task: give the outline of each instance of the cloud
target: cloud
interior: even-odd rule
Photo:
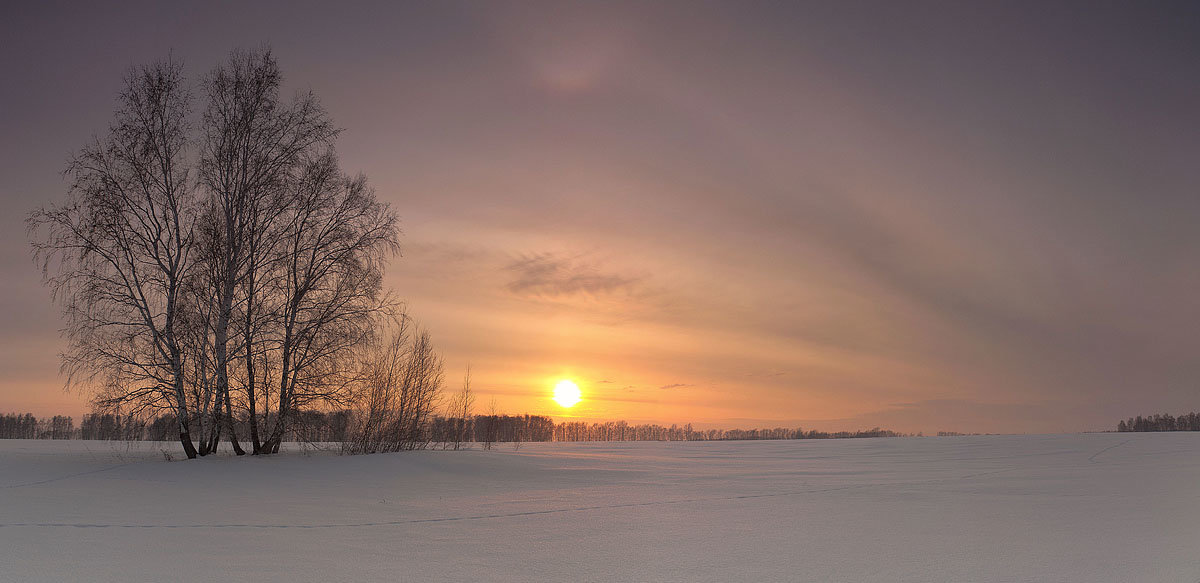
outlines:
[[[775,377],[782,376],[786,374],[786,372],[778,370],[772,370],[770,371],[754,371],[746,373],[745,372],[745,376],[750,377]]]
[[[673,384],[664,385],[659,387],[661,389],[668,389],[681,388],[690,387],[694,385],[683,383],[675,383]]]
[[[603,272],[596,266],[578,261],[574,258],[561,257],[551,253],[539,253],[522,256],[504,268],[515,276],[507,285],[507,289],[519,295],[553,297],[562,297],[579,295],[600,296],[630,290],[642,279],[638,277]]]

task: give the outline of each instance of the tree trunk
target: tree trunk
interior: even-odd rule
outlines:
[[[224,396],[218,387],[213,405],[211,423],[208,435],[204,436],[207,441],[207,448],[209,453],[216,453],[220,440],[222,429],[222,418],[221,409],[223,404]]]
[[[179,401],[176,413],[180,431],[180,441],[188,459],[195,459],[198,454],[190,436],[188,417],[185,401]],[[181,380],[176,380],[177,385],[181,384]]]
[[[197,456],[197,451],[194,446],[188,431],[180,431],[180,440],[188,459],[195,459]]]
[[[266,453],[278,453],[288,415],[290,411],[290,386],[289,379],[291,371],[292,331],[289,326],[285,331],[282,349],[280,385],[278,407],[278,415],[270,436],[264,446]]]
[[[229,434],[229,440],[232,448],[237,456],[245,455],[245,452],[238,441],[236,434],[232,412],[231,403],[227,393],[225,401],[225,417]]]
[[[186,394],[183,388],[183,370],[181,357],[177,348],[173,345],[170,350],[172,371],[174,378],[174,390],[176,398],[176,413],[180,431],[180,441],[188,459],[195,459],[198,453],[191,439],[189,429],[189,418]]]
[[[218,402],[214,409],[214,424],[211,450],[215,452],[220,439],[221,427],[221,403],[223,399],[226,416],[225,422],[229,430],[231,445],[238,456],[245,453],[237,442],[233,424],[228,373],[228,328],[232,313],[232,304],[234,288],[234,274],[235,262],[228,258],[221,293],[219,310],[215,329],[216,389]],[[227,232],[231,231],[231,225],[227,224]]]
[[[208,400],[208,395],[206,390],[198,399],[197,408],[198,438],[199,443],[197,450],[198,455],[202,457],[208,455],[209,451],[209,443],[207,423],[209,416],[207,412],[201,407],[201,403],[207,404]]]
[[[262,445],[260,440],[256,404],[253,360],[248,336],[247,341],[247,374],[248,382],[246,391],[247,395],[249,414],[249,428],[252,446],[252,453],[256,455],[262,453]]]
[[[249,414],[249,429],[252,447],[252,453],[256,455],[262,453],[257,417],[255,387],[255,376],[252,343],[253,339],[254,280],[255,270],[252,263],[247,275],[246,321],[245,326],[245,340],[247,382],[246,391]]]

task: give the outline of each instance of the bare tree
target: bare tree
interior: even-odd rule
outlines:
[[[484,423],[482,445],[483,449],[487,450],[491,450],[498,438],[500,422],[497,401],[495,397],[492,397],[489,403],[488,413],[484,418]]]
[[[259,451],[255,406],[253,362],[253,304],[260,282],[255,279],[267,271],[262,264],[270,260],[286,211],[296,194],[290,191],[291,179],[306,159],[329,147],[338,133],[311,93],[298,95],[291,103],[282,103],[279,95],[282,75],[269,49],[257,51],[234,51],[227,62],[214,70],[205,81],[209,102],[204,114],[204,136],[200,170],[201,179],[211,197],[208,232],[212,250],[210,274],[215,310],[208,322],[212,332],[216,405],[213,410],[215,420],[224,413],[232,445],[238,454],[243,453],[232,429],[232,400],[229,392],[230,334],[236,295],[241,290],[246,318],[243,335],[247,373],[247,399],[251,412],[252,441],[255,453]],[[213,423],[214,446],[222,424]]]
[[[397,433],[403,449],[415,449],[425,447],[430,441],[429,424],[442,388],[444,377],[443,358],[435,352],[430,333],[426,330],[420,330],[414,338],[408,361],[405,365],[398,419]]]
[[[115,121],[105,138],[98,139],[74,156],[66,171],[72,180],[66,204],[35,210],[28,222],[35,251],[42,262],[45,279],[66,317],[69,346],[62,360],[68,376],[68,385],[95,380],[103,381],[96,401],[106,406],[125,404],[135,412],[151,409],[169,409],[177,415],[180,441],[189,459],[197,455],[189,430],[190,409],[185,387],[185,357],[180,328],[183,323],[182,291],[192,265],[194,200],[187,163],[189,100],[180,66],[169,59],[128,73]]]
[[[530,419],[528,415],[517,415],[515,418],[515,427],[512,436],[512,442],[514,451],[519,451],[522,445],[527,439],[529,431]]]
[[[367,352],[364,362],[364,373],[361,378],[360,393],[355,401],[359,406],[356,426],[342,448],[345,453],[372,453],[418,449],[426,446],[431,439],[430,424],[443,382],[443,360],[434,350],[430,333],[423,329],[410,334],[409,319],[401,318],[398,324],[386,338],[373,344]]]
[[[262,450],[276,453],[284,431],[298,409],[310,403],[335,403],[348,398],[348,385],[328,382],[345,376],[354,350],[371,339],[378,317],[386,313],[394,304],[382,288],[382,273],[386,258],[399,251],[397,218],[387,205],[379,202],[363,176],[351,178],[341,173],[336,157],[329,151],[308,162],[295,184],[297,195],[287,210],[288,226],[279,245],[279,273],[272,291],[278,302],[278,376],[275,422]]]
[[[405,362],[410,349],[409,334],[410,320],[401,316],[385,341],[377,342],[368,348],[363,364],[363,371],[359,393],[353,401],[359,406],[356,412],[357,424],[350,437],[343,445],[343,451],[350,453],[371,453],[389,450],[387,446],[389,442],[388,429],[396,423],[396,405]]]
[[[468,364],[464,377],[462,389],[450,399],[447,409],[448,416],[452,425],[451,432],[452,446],[454,450],[459,450],[467,439],[471,428],[472,411],[476,397],[471,388],[471,373],[470,368]]]

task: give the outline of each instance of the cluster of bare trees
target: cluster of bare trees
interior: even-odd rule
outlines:
[[[101,387],[95,399],[99,406],[145,416],[173,415],[186,456],[206,455],[224,439],[241,455],[241,440],[248,438],[253,453],[276,453],[284,436],[307,410],[350,407],[361,393],[364,375],[371,392],[400,375],[419,374],[422,392],[440,383],[440,366],[425,332],[399,342],[422,355],[416,370],[391,370],[384,361],[400,357],[396,341],[379,338],[381,322],[407,322],[381,283],[386,260],[399,251],[396,213],[379,201],[363,176],[348,176],[341,168],[333,147],[339,131],[311,92],[282,97],[280,69],[269,50],[236,51],[192,88],[177,61],[166,60],[129,72],[112,127],[73,156],[67,171],[70,187],[67,202],[38,209],[29,219],[31,237],[53,297],[64,309],[69,346],[63,360],[69,383]],[[249,429],[239,437],[234,420],[244,420]],[[414,423],[411,410],[401,422]]]
[[[47,418],[38,418],[30,413],[19,414],[15,413],[0,415],[0,439],[69,439],[75,436],[74,422],[72,417],[57,415]]]
[[[553,441],[556,425],[550,417],[534,415],[502,415],[494,413],[476,416],[471,419],[471,440],[480,443],[482,447],[489,450],[494,443],[514,443]]]
[[[1168,414],[1156,414],[1148,416],[1138,416],[1119,421],[1117,427],[1118,432],[1149,432],[1172,431],[1200,431],[1200,413],[1190,412],[1176,416]]]
[[[384,340],[372,347],[363,378],[361,398],[357,400],[356,425],[341,447],[345,453],[374,453],[416,449],[428,444],[430,423],[443,381],[443,360],[434,350],[428,330],[412,330],[407,319],[402,319]]]

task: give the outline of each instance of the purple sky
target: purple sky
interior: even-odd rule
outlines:
[[[346,169],[363,172],[402,216],[404,255],[390,269],[388,280],[444,350],[451,380],[470,362],[477,389],[505,410],[578,417],[725,425],[885,426],[904,431],[1060,431],[1107,428],[1127,414],[1200,410],[1200,10],[1195,4],[1067,2],[563,3],[26,3],[7,3],[0,19],[0,128],[0,411],[83,412],[85,397],[62,392],[57,366],[59,320],[30,255],[23,220],[33,208],[63,197],[65,159],[110,122],[123,71],[174,52],[197,79],[234,49],[270,43],[293,89],[314,89],[344,132],[338,148]],[[576,379],[586,400],[566,413],[546,398],[558,378]]]

